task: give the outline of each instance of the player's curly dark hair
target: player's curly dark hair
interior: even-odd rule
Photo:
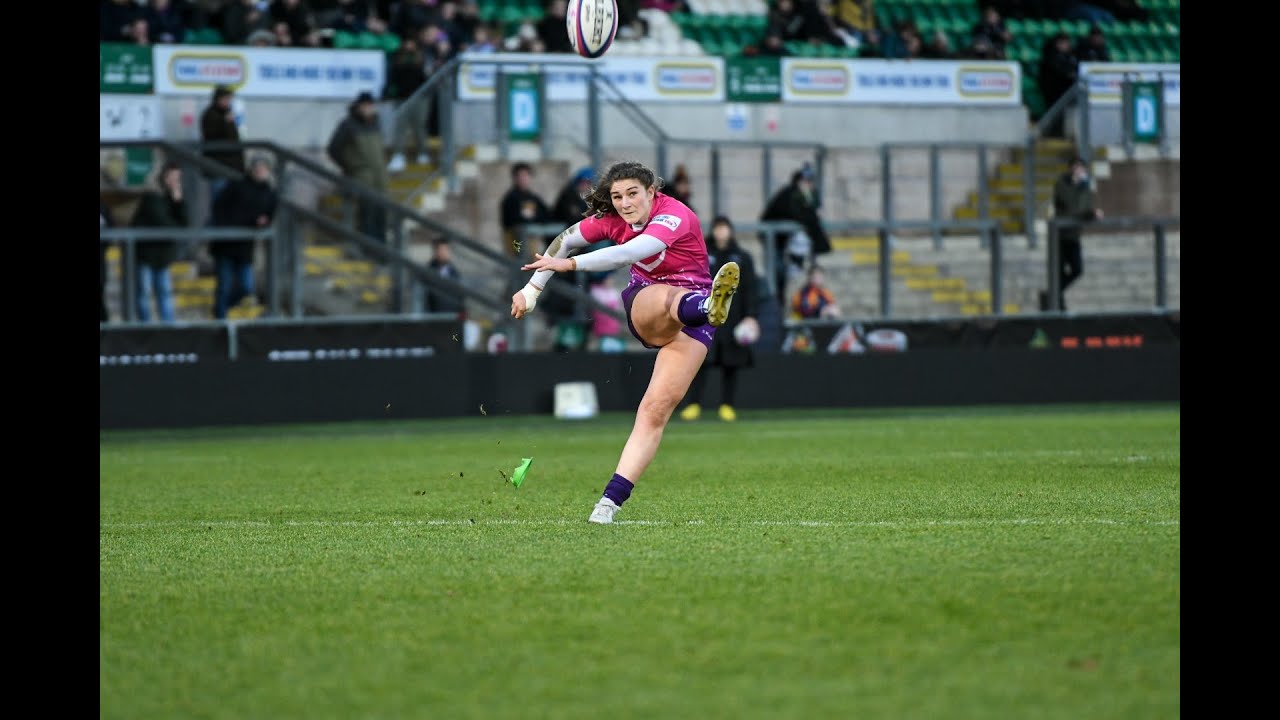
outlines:
[[[654,171],[641,163],[633,161],[622,161],[611,166],[591,189],[584,199],[589,207],[583,214],[584,217],[601,216],[612,214],[617,214],[612,202],[611,193],[612,184],[620,180],[637,180],[645,187],[652,187],[659,191],[664,185],[663,179],[657,176]]]

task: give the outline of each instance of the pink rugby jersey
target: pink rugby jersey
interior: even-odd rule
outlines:
[[[649,221],[645,226],[632,226],[615,213],[600,217],[588,217],[580,222],[579,231],[584,239],[592,243],[612,238],[619,246],[642,234],[652,235],[668,247],[658,254],[631,264],[632,281],[646,284],[659,283],[694,289],[706,289],[711,283],[707,251],[703,233],[696,215],[681,201],[657,191],[654,198]]]

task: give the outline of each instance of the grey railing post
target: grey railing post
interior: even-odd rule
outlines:
[[[292,260],[290,269],[292,274],[290,293],[290,310],[294,318],[302,318],[304,314],[302,299],[305,258],[305,254],[300,242],[299,221],[290,211],[288,218],[289,222],[287,228],[288,245],[292,256]]]
[[[1093,158],[1090,130],[1090,97],[1087,78],[1078,78],[1075,87],[1075,98],[1078,115],[1078,126],[1076,134],[1077,140],[1077,149],[1079,156],[1091,162]]]
[[[392,276],[391,299],[391,312],[396,314],[403,313],[403,295],[406,283],[407,270],[403,263],[393,263],[391,268]],[[405,219],[397,212],[390,213],[394,219],[392,231],[393,246],[397,254],[404,255],[405,249],[403,225]]]
[[[501,64],[494,64],[495,77],[494,81],[495,95],[496,123],[498,134],[499,157],[504,161],[509,160],[509,142],[507,96],[507,90]]]
[[[126,322],[137,322],[137,294],[138,272],[136,257],[136,237],[130,237],[122,245],[122,255],[123,259],[122,268],[122,296],[124,304],[122,315]]]
[[[1036,167],[1036,147],[1034,134],[1029,133],[1026,138],[1024,156],[1023,169],[1024,219],[1023,223],[1029,249],[1035,249],[1037,245],[1036,228],[1037,186],[1035,179]]]
[[[1048,307],[1050,311],[1056,312],[1061,310],[1059,300],[1061,278],[1059,270],[1061,249],[1059,240],[1060,232],[1059,222],[1055,219],[1051,219],[1048,224],[1047,253],[1046,251]]]
[[[267,248],[266,256],[269,268],[266,274],[266,285],[265,289],[268,300],[267,306],[270,317],[279,317],[280,309],[280,297],[283,250],[280,241],[281,235],[279,214],[277,214],[272,223],[268,228],[268,233],[265,238],[267,243]]]
[[[1168,122],[1168,107],[1166,102],[1165,81],[1163,72],[1157,72],[1157,80],[1159,88],[1159,101],[1160,112],[1158,130],[1159,153],[1162,158],[1167,157],[1170,151],[1169,142],[1169,138],[1167,126]]]
[[[777,241],[775,232],[772,228],[768,228],[763,233],[764,252],[763,257],[768,286],[770,295],[776,295],[775,291],[779,271],[777,252]],[[785,305],[785,298],[774,298],[781,304]]]
[[[767,206],[770,197],[772,170],[772,145],[766,141],[762,146],[762,171],[761,175],[762,187],[762,198],[761,207]]]
[[[891,154],[888,144],[882,144],[880,148],[881,158],[882,207],[882,219],[885,223],[892,224],[894,216],[892,197],[891,162]]]
[[[1136,154],[1135,142],[1132,132],[1133,121],[1132,112],[1132,100],[1133,96],[1132,73],[1125,72],[1122,76],[1121,89],[1122,104],[1121,111],[1122,135],[1122,144],[1128,159],[1132,160]]]
[[[880,305],[882,317],[891,317],[892,311],[891,282],[891,246],[889,230],[892,226],[884,225],[879,232],[879,277]]]
[[[1167,303],[1167,287],[1166,283],[1167,263],[1166,238],[1164,225],[1157,222],[1154,227],[1155,299],[1155,304],[1158,309],[1165,310]]]
[[[721,209],[722,205],[721,196],[722,187],[721,178],[720,148],[718,144],[712,143],[711,147],[710,168],[713,187],[712,194],[712,216],[715,217],[721,214]]]
[[[991,220],[989,204],[990,187],[988,175],[988,165],[986,147],[985,143],[979,143],[977,147],[978,157],[978,215],[981,220]],[[987,238],[982,235],[981,244],[985,244]]]
[[[453,129],[454,121],[456,77],[458,70],[456,66],[441,82],[442,87],[435,91],[435,103],[442,142],[442,151],[441,166],[447,174],[447,188],[450,193],[457,192],[460,182],[456,168],[457,143]]]
[[[942,235],[939,223],[941,218],[940,147],[935,143],[929,145],[929,168],[930,216],[931,234],[935,250],[942,250]]]
[[[1002,280],[1002,242],[1001,231],[998,223],[993,222],[986,226],[986,233],[989,238],[988,242],[990,255],[991,273],[990,285],[991,299],[991,314],[996,315],[1002,314],[1003,301]]]
[[[604,161],[602,142],[602,123],[598,84],[599,80],[599,74],[595,64],[588,67],[590,78],[587,86],[588,96],[587,102],[588,124],[588,137],[590,149],[591,165],[597,172],[601,172]]]

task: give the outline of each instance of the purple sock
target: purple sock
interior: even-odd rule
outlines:
[[[687,327],[697,327],[705,325],[708,321],[706,313],[701,306],[707,296],[696,292],[692,292],[685,295],[679,302],[677,313],[679,320]]]
[[[620,507],[629,497],[635,484],[620,475],[615,473],[605,489],[603,495],[611,500]]]

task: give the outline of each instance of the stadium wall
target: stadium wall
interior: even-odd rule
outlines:
[[[500,414],[551,416],[556,382],[589,381],[595,385],[601,411],[634,411],[652,372],[654,352],[609,354],[442,354],[420,358],[351,359],[325,362],[277,362],[261,359],[168,364],[100,366],[100,430],[109,430],[476,416]],[[738,409],[872,407],[1119,402],[1180,402],[1180,349],[1177,343],[1133,347],[1065,348],[942,348],[856,355],[761,354],[755,367],[741,374]],[[709,377],[704,401],[718,404],[719,380],[715,372]]]

